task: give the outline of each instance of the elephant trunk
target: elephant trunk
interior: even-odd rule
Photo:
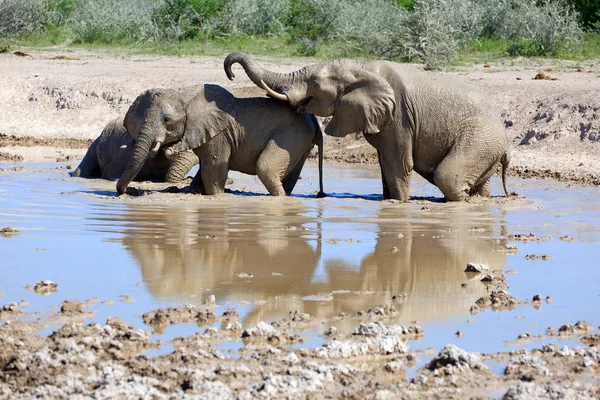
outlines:
[[[243,67],[247,75],[257,86],[267,90],[271,96],[280,99],[276,94],[284,94],[292,87],[296,87],[304,84],[308,69],[305,67],[291,73],[278,73],[267,70],[258,65],[251,57],[244,53],[236,52],[228,55],[224,62],[224,68],[227,76],[231,81],[235,76],[232,71],[232,65],[238,63]],[[273,93],[266,88],[270,89],[276,93]]]
[[[138,137],[133,150],[133,153],[122,175],[117,184],[117,190],[120,196],[125,192],[129,184],[137,175],[145,163],[149,156],[152,144],[154,140],[154,136],[151,132],[151,129],[147,126],[143,126]],[[155,146],[159,147],[161,143],[157,142]]]

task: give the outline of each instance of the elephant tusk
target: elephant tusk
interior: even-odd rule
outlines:
[[[170,148],[166,148],[164,152],[165,156],[168,160],[172,160],[175,158],[176,154],[174,150]]]
[[[262,80],[261,81],[261,85],[264,90],[266,90],[267,94],[272,97],[279,100],[289,102],[289,100],[288,96],[284,94],[278,93],[273,90]]]
[[[160,148],[163,142],[157,141],[154,147],[151,151],[151,157],[155,157],[157,155]]]

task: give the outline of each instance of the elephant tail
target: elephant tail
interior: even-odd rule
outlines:
[[[506,196],[507,196],[511,195],[507,187],[507,171],[509,167],[510,161],[510,150],[507,150],[505,154],[503,155],[501,159],[502,169],[502,176],[503,188]]]
[[[71,177],[77,177],[88,178],[99,177],[101,173],[100,166],[98,160],[97,152],[98,140],[95,140],[90,146],[87,151],[84,157],[78,167],[71,173]]]
[[[315,140],[318,150],[318,158],[319,180],[319,191],[316,197],[321,198],[326,197],[323,186],[323,152],[324,148],[323,137],[323,133],[320,127],[320,125],[316,117],[311,114],[310,119],[315,128],[315,134],[316,132]]]

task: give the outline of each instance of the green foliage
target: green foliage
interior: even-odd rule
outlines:
[[[0,0],[0,38],[43,43],[59,43],[69,39],[77,43],[96,44],[134,44],[142,48],[152,41],[151,47],[166,52],[199,52],[229,47],[261,54],[280,51],[303,56],[330,57],[353,57],[402,60],[420,60],[429,68],[439,68],[455,62],[460,55],[488,51],[499,56],[550,56],[557,57],[594,52],[600,45],[591,45],[592,40],[582,41],[583,33],[580,24],[593,24],[600,0],[259,0]]]
[[[45,0],[0,0],[0,37],[9,38],[27,37],[35,32],[40,32],[44,30],[47,24],[51,22],[52,15],[46,6]]]
[[[405,9],[412,10],[414,7],[414,0],[396,0],[396,4],[400,7],[407,8]]]
[[[153,16],[153,20],[157,27],[161,32],[163,36],[171,39],[184,40],[203,38],[211,35],[211,23],[215,18],[219,16],[228,2],[228,0],[164,0],[154,11]]]
[[[118,42],[129,43],[156,39],[158,32],[152,21],[154,9],[154,4],[146,0],[131,0],[127,1],[113,0],[74,0],[73,7],[68,19],[68,24],[72,31],[76,42],[85,43],[114,43]]]
[[[227,5],[222,17],[218,23],[218,29],[224,34],[236,36],[239,35],[268,35],[266,36],[286,34],[287,30],[285,22],[289,13],[290,5],[289,0],[231,0]]]
[[[10,48],[10,44],[8,42],[1,40],[0,41],[0,54],[9,52]]]
[[[582,27],[586,29],[590,29],[596,27],[600,21],[600,0],[568,0],[569,4],[579,13],[579,19]]]

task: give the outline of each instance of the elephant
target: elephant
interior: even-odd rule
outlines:
[[[413,170],[440,189],[448,201],[466,200],[474,194],[490,197],[490,180],[498,163],[502,164],[503,187],[507,197],[506,174],[510,159],[509,141],[491,104],[484,93],[452,78],[421,71],[415,67],[386,61],[359,62],[347,59],[318,63],[290,73],[277,73],[262,68],[247,54],[236,52],[228,55],[223,64],[228,79],[233,80],[232,64],[239,63],[250,79],[275,99],[288,102],[297,112],[308,113],[323,117],[332,117],[325,130],[328,135],[342,137],[352,133],[361,133],[371,145],[377,149],[382,178],[384,199],[396,199],[404,202],[410,199],[410,178]]]
[[[71,176],[87,178],[100,178],[110,180],[116,180],[122,175],[132,154],[134,139],[123,125],[123,118],[117,118],[108,123],[100,135],[89,147],[83,159]],[[173,160],[167,159],[162,152],[155,157],[148,159],[134,179],[138,181],[148,180],[152,181],[177,183],[183,180],[192,167],[198,164],[198,157],[191,151],[181,153]]]
[[[242,97],[236,97],[220,85],[206,84],[176,90],[166,89],[151,89],[141,94],[130,107],[123,123],[129,131],[136,133],[137,140],[129,162],[117,185],[118,194],[123,194],[130,182],[151,154],[163,147],[166,158],[174,161],[184,151],[192,150],[199,157],[200,167],[190,186],[190,191],[206,195],[223,194],[228,171],[233,170],[252,175],[257,175],[271,195],[290,195],[300,175],[301,170],[314,144],[318,144],[319,158],[320,197],[322,193],[322,134],[317,119],[312,115],[294,113],[286,104],[264,97],[248,97],[248,89],[242,90]],[[263,95],[262,91],[252,90]]]

